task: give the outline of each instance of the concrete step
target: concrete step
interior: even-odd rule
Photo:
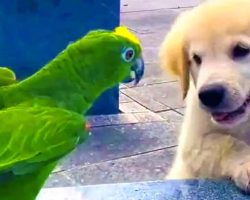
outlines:
[[[47,182],[46,187],[52,187],[73,186],[77,184],[85,185],[94,184],[143,181],[150,181],[164,179],[172,163],[175,152],[175,148],[177,144],[177,132],[180,127],[182,119],[182,115],[174,111],[170,110],[165,112],[163,117],[152,112],[132,113],[126,113],[117,115],[95,116],[90,117],[89,120],[93,126],[92,130],[92,134],[86,142],[78,147],[75,151],[61,161]]]
[[[226,181],[200,180],[191,180],[189,181],[175,181],[149,182],[133,183],[111,184],[84,186],[71,187],[51,188],[42,190],[37,200],[189,200],[187,199],[194,200],[246,200],[250,197],[242,193],[236,188],[232,182]]]

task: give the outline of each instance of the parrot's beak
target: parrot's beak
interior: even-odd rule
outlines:
[[[127,83],[134,81],[134,84],[137,85],[140,81],[142,78],[144,74],[144,62],[143,58],[140,58],[136,59],[135,63],[131,68],[131,76],[122,82]]]

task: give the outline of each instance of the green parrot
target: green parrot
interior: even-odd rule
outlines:
[[[72,151],[88,137],[89,133],[84,116],[95,100],[106,90],[116,85],[120,82],[133,82],[137,84],[143,76],[144,66],[141,44],[137,37],[133,34],[124,26],[121,26],[112,31],[106,30],[99,30],[91,31],[83,37],[75,42],[70,44],[50,62],[33,75],[24,80],[17,82],[6,82],[0,86],[0,189],[0,200],[34,200],[37,196],[50,174],[56,166],[59,160]],[[0,75],[0,81],[5,79]],[[6,77],[11,77],[10,72]]]

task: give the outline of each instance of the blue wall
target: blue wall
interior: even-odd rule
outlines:
[[[70,41],[73,41],[85,34],[88,30],[100,28],[111,29],[119,25],[120,4],[119,0],[0,0],[0,66],[9,66],[16,72],[18,79],[22,79],[32,74],[58,54],[62,50],[63,50]],[[109,114],[118,112],[118,101],[119,95],[118,86],[104,93],[91,110],[91,114]]]

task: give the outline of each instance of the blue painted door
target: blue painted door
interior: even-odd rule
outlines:
[[[87,32],[92,29],[102,28],[107,29],[112,29],[119,24],[119,18],[120,4],[119,0],[0,0],[0,66],[10,66],[16,72],[18,79],[22,79],[32,74],[58,54],[62,50],[63,50],[70,41],[73,41],[82,36]],[[109,90],[98,99],[94,106],[90,111],[91,114],[104,114],[117,113],[119,98],[118,86]]]

